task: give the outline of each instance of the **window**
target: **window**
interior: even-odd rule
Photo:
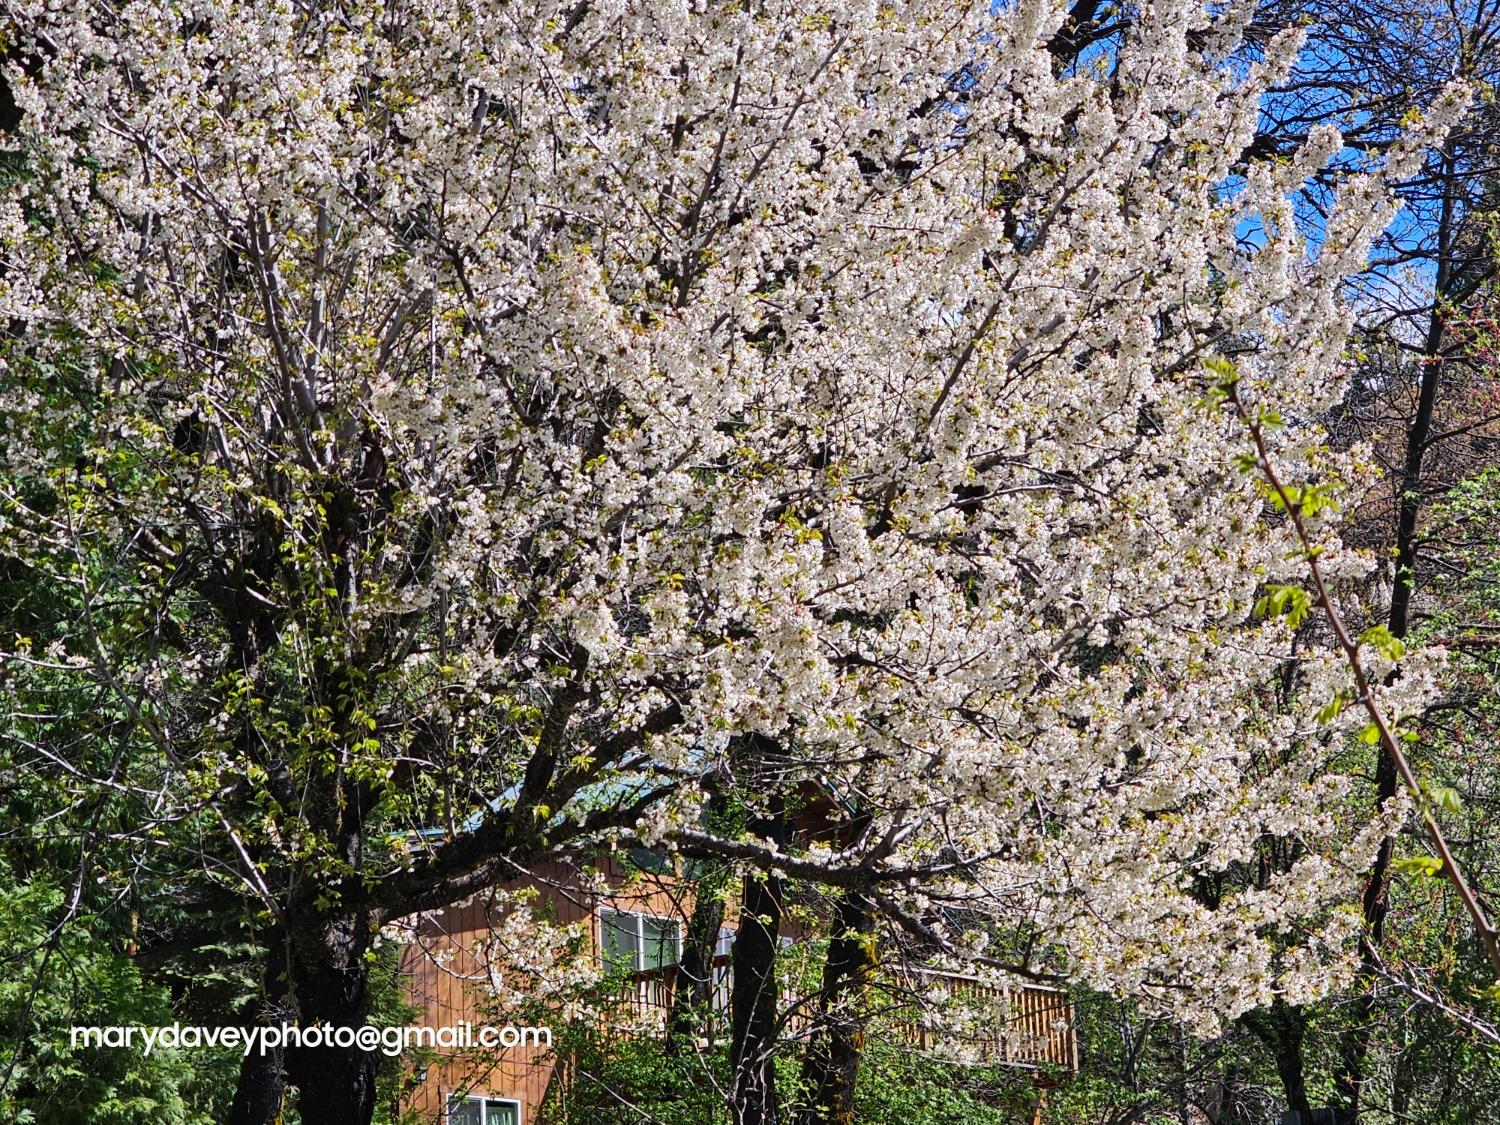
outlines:
[[[606,969],[611,972],[628,972],[659,968],[677,963],[680,958],[680,936],[677,921],[636,913],[604,909],[600,911],[601,925],[601,949]]]
[[[447,1125],[520,1125],[520,1102],[513,1100],[479,1096],[448,1099]]]
[[[629,848],[627,854],[629,866],[641,872],[662,874],[672,872],[672,862],[670,856],[664,851],[642,848]]]

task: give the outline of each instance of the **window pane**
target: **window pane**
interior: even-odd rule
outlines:
[[[643,934],[645,942],[645,968],[656,968],[677,963],[679,959],[679,944],[678,927],[674,921],[647,917],[643,919]]]
[[[602,955],[606,972],[635,971],[638,965],[639,938],[636,927],[638,919],[633,915],[604,910],[601,914]]]
[[[519,1125],[519,1118],[516,1103],[491,1099],[486,1102],[486,1115],[484,1125]]]
[[[448,1125],[483,1125],[482,1118],[482,1099],[468,1098],[462,1099],[454,1098],[449,1101],[447,1120]]]
[[[664,873],[669,871],[671,867],[670,860],[667,853],[653,849],[639,848],[630,848],[627,853],[630,865],[643,872],[654,873]]]

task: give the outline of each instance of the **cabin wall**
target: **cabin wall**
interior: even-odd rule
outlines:
[[[471,1024],[475,1027],[506,1022],[494,1014],[497,984],[487,967],[483,947],[504,917],[506,905],[495,896],[480,897],[421,920],[404,955],[401,968],[410,976],[409,1001],[421,1009],[414,1023],[437,1028]],[[560,862],[541,865],[531,875],[500,885],[505,893],[534,887],[559,924],[584,923],[597,957],[599,950],[599,911],[602,907],[677,919],[684,930],[694,904],[690,886],[669,875],[633,871],[612,857],[584,865]],[[523,1047],[455,1052],[441,1050],[405,1106],[418,1111],[422,1122],[441,1122],[448,1098],[456,1094],[479,1094],[521,1101],[521,1125],[530,1125],[556,1076],[556,1066],[544,1048]],[[603,895],[584,893],[577,888],[599,871],[610,891]]]
[[[504,1025],[509,1018],[497,1012],[497,992],[506,985],[489,971],[484,948],[504,920],[508,899],[493,893],[422,919],[405,951],[402,966],[410,978],[409,1000],[421,1009],[413,1022],[430,1027]],[[611,857],[585,863],[553,862],[496,889],[503,893],[535,888],[539,902],[559,924],[581,923],[597,958],[600,951],[600,908],[608,908],[676,919],[683,934],[694,907],[692,882],[636,870]],[[1010,1015],[959,1046],[987,1062],[1034,1070],[1040,1065],[1077,1070],[1077,1051],[1072,1008],[1065,991],[1034,986],[999,989],[960,975],[913,968],[915,978],[904,983],[915,992],[938,991],[992,1002]],[[460,1094],[484,1095],[520,1102],[520,1125],[535,1125],[542,1102],[563,1077],[545,1047],[485,1048],[465,1052],[441,1049],[402,1108],[415,1110],[424,1125],[442,1123],[449,1096]],[[633,997],[639,1017],[650,1011],[660,1018],[670,993],[669,974],[641,974],[637,995],[622,997],[628,1009]],[[905,1032],[917,1051],[953,1046],[925,1027],[914,1025]],[[795,942],[822,931],[811,905],[801,924],[790,922],[785,938]],[[789,991],[782,996],[782,1008],[792,1010],[808,1000]],[[732,902],[725,911],[725,927],[733,929],[739,918]],[[594,882],[602,874],[603,893],[586,893],[578,888]]]

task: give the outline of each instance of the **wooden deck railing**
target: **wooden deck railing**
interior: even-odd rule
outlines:
[[[1034,1068],[1048,1066],[1075,1072],[1079,1066],[1073,1008],[1065,991],[1040,985],[998,986],[959,974],[921,969],[906,970],[904,984],[921,998],[924,1018],[907,1025],[909,1035],[919,1050],[937,1050],[985,1065],[1003,1065]]]
[[[607,1014],[608,1024],[621,1030],[651,1033],[664,1031],[681,976],[680,966],[675,964],[629,974],[615,1005]],[[719,1038],[728,1024],[730,1004],[730,959],[726,954],[713,958],[707,1011],[700,1013],[700,1029],[711,1043]],[[795,1003],[795,998],[784,988],[781,1003],[783,1008]]]
[[[1031,1068],[1054,1067],[1074,1072],[1078,1064],[1072,1005],[1063,990],[1034,985],[995,986],[964,975],[924,969],[907,969],[887,974],[882,984],[888,1000],[871,1033],[878,1034],[881,1025],[919,1050],[939,1053],[977,1065],[1000,1065]],[[626,1034],[663,1034],[681,974],[677,965],[634,973],[626,980],[616,1006],[605,1015],[609,1027]],[[729,957],[723,955],[713,960],[713,979],[706,1011],[699,1014],[698,1033],[709,1044],[723,1040],[729,1023],[730,992]],[[813,1000],[783,986],[780,1008],[792,1033],[808,1025]]]

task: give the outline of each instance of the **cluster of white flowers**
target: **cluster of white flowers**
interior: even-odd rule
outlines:
[[[1250,612],[1264,585],[1303,579],[1293,542],[1234,463],[1243,435],[1204,407],[1200,359],[1221,345],[1252,350],[1257,392],[1289,418],[1313,419],[1341,395],[1342,283],[1390,212],[1374,179],[1348,186],[1313,257],[1298,239],[1287,193],[1340,145],[1321,133],[1297,162],[1236,165],[1255,130],[1260,93],[1296,57],[1297,37],[1280,35],[1248,74],[1226,66],[1251,5],[1148,2],[1109,74],[1060,72],[1046,46],[1066,11],[1056,0],[706,3],[701,0],[410,0],[398,6],[233,0],[7,0],[14,23],[47,60],[32,78],[12,68],[32,175],[0,209],[0,315],[27,325],[16,346],[59,364],[83,347],[121,359],[101,378],[93,445],[133,449],[171,482],[132,516],[165,542],[241,534],[248,512],[279,524],[288,567],[315,568],[326,481],[349,481],[363,546],[324,561],[341,610],[302,627],[346,630],[345,653],[367,652],[372,634],[425,623],[386,674],[402,728],[441,727],[492,794],[511,792],[553,700],[577,684],[565,717],[569,760],[593,762],[590,797],[683,784],[650,813],[648,836],[665,840],[697,820],[698,786],[736,732],[761,732],[788,748],[787,786],[822,784],[872,818],[873,871],[968,862],[959,878],[889,886],[892,903],[959,902],[1044,932],[1059,963],[1096,986],[1147,993],[1211,1019],[1279,994],[1305,999],[1335,977],[1351,936],[1337,911],[1397,809],[1372,832],[1339,811],[1348,784],[1327,763],[1354,718],[1315,718],[1348,679],[1338,664],[1305,647],[1288,692],[1269,688],[1291,652],[1285,625]],[[1252,864],[1269,839],[1293,841],[1298,861],[1207,902],[1202,886]],[[1336,475],[1312,425],[1273,435],[1285,463]],[[676,716],[613,760],[588,757],[671,702]],[[207,435],[191,461],[170,454],[184,402]],[[1414,711],[1431,678],[1416,674],[1387,687],[1392,712]],[[813,859],[829,868],[865,858],[858,845]],[[7,405],[30,417],[45,408],[23,387]],[[1363,567],[1330,541],[1330,573]]]

